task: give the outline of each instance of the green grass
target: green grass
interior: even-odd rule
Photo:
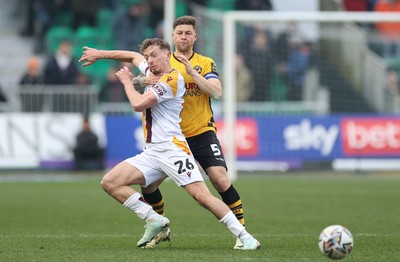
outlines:
[[[161,188],[165,198],[167,214],[171,221],[172,238],[171,243],[161,243],[155,250],[142,250],[134,246],[144,231],[142,221],[103,192],[99,186],[100,176],[95,175],[68,182],[0,182],[0,261],[280,261],[330,261],[320,253],[317,245],[319,235],[323,228],[331,224],[343,224],[353,233],[355,244],[353,251],[345,261],[400,261],[400,176],[344,175],[311,175],[294,174],[290,175],[242,176],[234,184],[242,196],[245,211],[246,227],[262,244],[262,249],[255,251],[232,251],[235,239],[210,213],[200,207],[172,182],[165,182]]]

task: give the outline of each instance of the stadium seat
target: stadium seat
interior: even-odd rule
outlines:
[[[113,65],[115,61],[109,60],[101,60],[89,66],[85,67],[80,67],[80,71],[90,76],[91,79],[93,84],[97,86],[95,87],[99,90],[104,82],[107,76],[107,74],[110,69]]]
[[[96,48],[98,47],[97,34],[96,28],[88,26],[82,26],[78,27],[74,35],[73,44],[73,53],[75,57],[80,57],[82,54],[82,50],[83,46],[88,46]]]
[[[70,12],[65,12],[63,13],[57,14],[57,15],[54,19],[54,25],[59,26],[63,26],[72,28],[73,16],[74,15]]]
[[[143,29],[143,37],[146,38],[150,38],[155,37],[155,31],[154,29],[150,27],[147,27]]]
[[[109,9],[105,8],[101,8],[103,9],[99,10],[96,16],[96,27],[101,28],[110,28],[112,25],[114,17],[113,12]]]
[[[121,2],[122,6],[127,7],[131,6],[133,4],[139,4],[145,1],[143,0],[120,0],[120,4]]]
[[[176,17],[180,17],[181,16],[187,15],[187,8],[186,4],[184,0],[176,0],[175,10],[176,16]]]
[[[58,47],[62,40],[67,39],[72,40],[73,38],[73,32],[71,28],[70,27],[62,26],[53,26],[47,31],[46,38],[46,47],[48,52],[53,53],[57,50]]]
[[[110,9],[104,8],[97,13],[96,23],[97,39],[96,39],[98,46],[98,48],[103,49],[115,49],[115,41],[112,28],[113,21],[114,17],[113,13]]]
[[[235,8],[235,0],[223,0],[225,1],[217,0],[209,0],[207,6],[211,9],[215,9],[223,11],[234,10]]]
[[[115,40],[113,32],[111,28],[99,27],[101,28],[96,28],[97,33],[96,44],[97,44],[97,48],[102,49],[110,50],[115,49]]]

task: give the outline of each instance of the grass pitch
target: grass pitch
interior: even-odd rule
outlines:
[[[101,176],[95,175],[82,177],[77,175],[72,180],[56,181],[35,181],[15,182],[11,180],[0,182],[0,261],[329,261],[318,249],[318,237],[323,228],[332,224],[343,224],[353,233],[355,244],[352,252],[344,261],[400,261],[400,176],[381,176],[365,174],[351,175],[307,175],[296,173],[288,175],[240,176],[235,185],[242,197],[245,213],[246,227],[262,244],[261,249],[256,251],[233,251],[235,239],[211,214],[196,204],[184,191],[171,182],[164,182],[161,188],[165,198],[167,215],[171,221],[172,238],[171,243],[163,242],[155,250],[143,250],[136,247],[136,243],[144,231],[142,221],[103,192],[99,184]],[[61,175],[44,175],[48,178],[56,178]]]

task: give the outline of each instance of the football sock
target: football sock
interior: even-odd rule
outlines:
[[[137,214],[139,218],[146,221],[156,219],[159,215],[153,210],[151,206],[147,204],[138,192],[136,192],[127,199],[123,204],[123,206],[133,211]]]
[[[159,189],[157,188],[153,193],[145,194],[143,192],[143,197],[145,201],[151,205],[154,211],[161,215],[163,215],[165,214],[164,207],[164,201],[161,193]]]
[[[242,203],[239,195],[235,188],[234,188],[232,184],[225,192],[219,192],[223,201],[232,211],[236,217],[243,226],[245,225],[244,215],[243,212]]]
[[[244,233],[242,232],[246,231],[247,234],[247,232],[244,227],[237,219],[233,213],[232,211],[229,211],[224,217],[219,220],[219,222],[223,223],[235,236],[240,237],[238,236]]]

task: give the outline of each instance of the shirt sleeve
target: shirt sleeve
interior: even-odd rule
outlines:
[[[214,78],[219,79],[218,69],[216,63],[211,58],[207,58],[205,62],[204,75],[205,78],[207,79]]]
[[[145,60],[144,60],[139,64],[138,68],[141,72],[143,74],[147,76],[150,75],[150,72],[147,61]]]

